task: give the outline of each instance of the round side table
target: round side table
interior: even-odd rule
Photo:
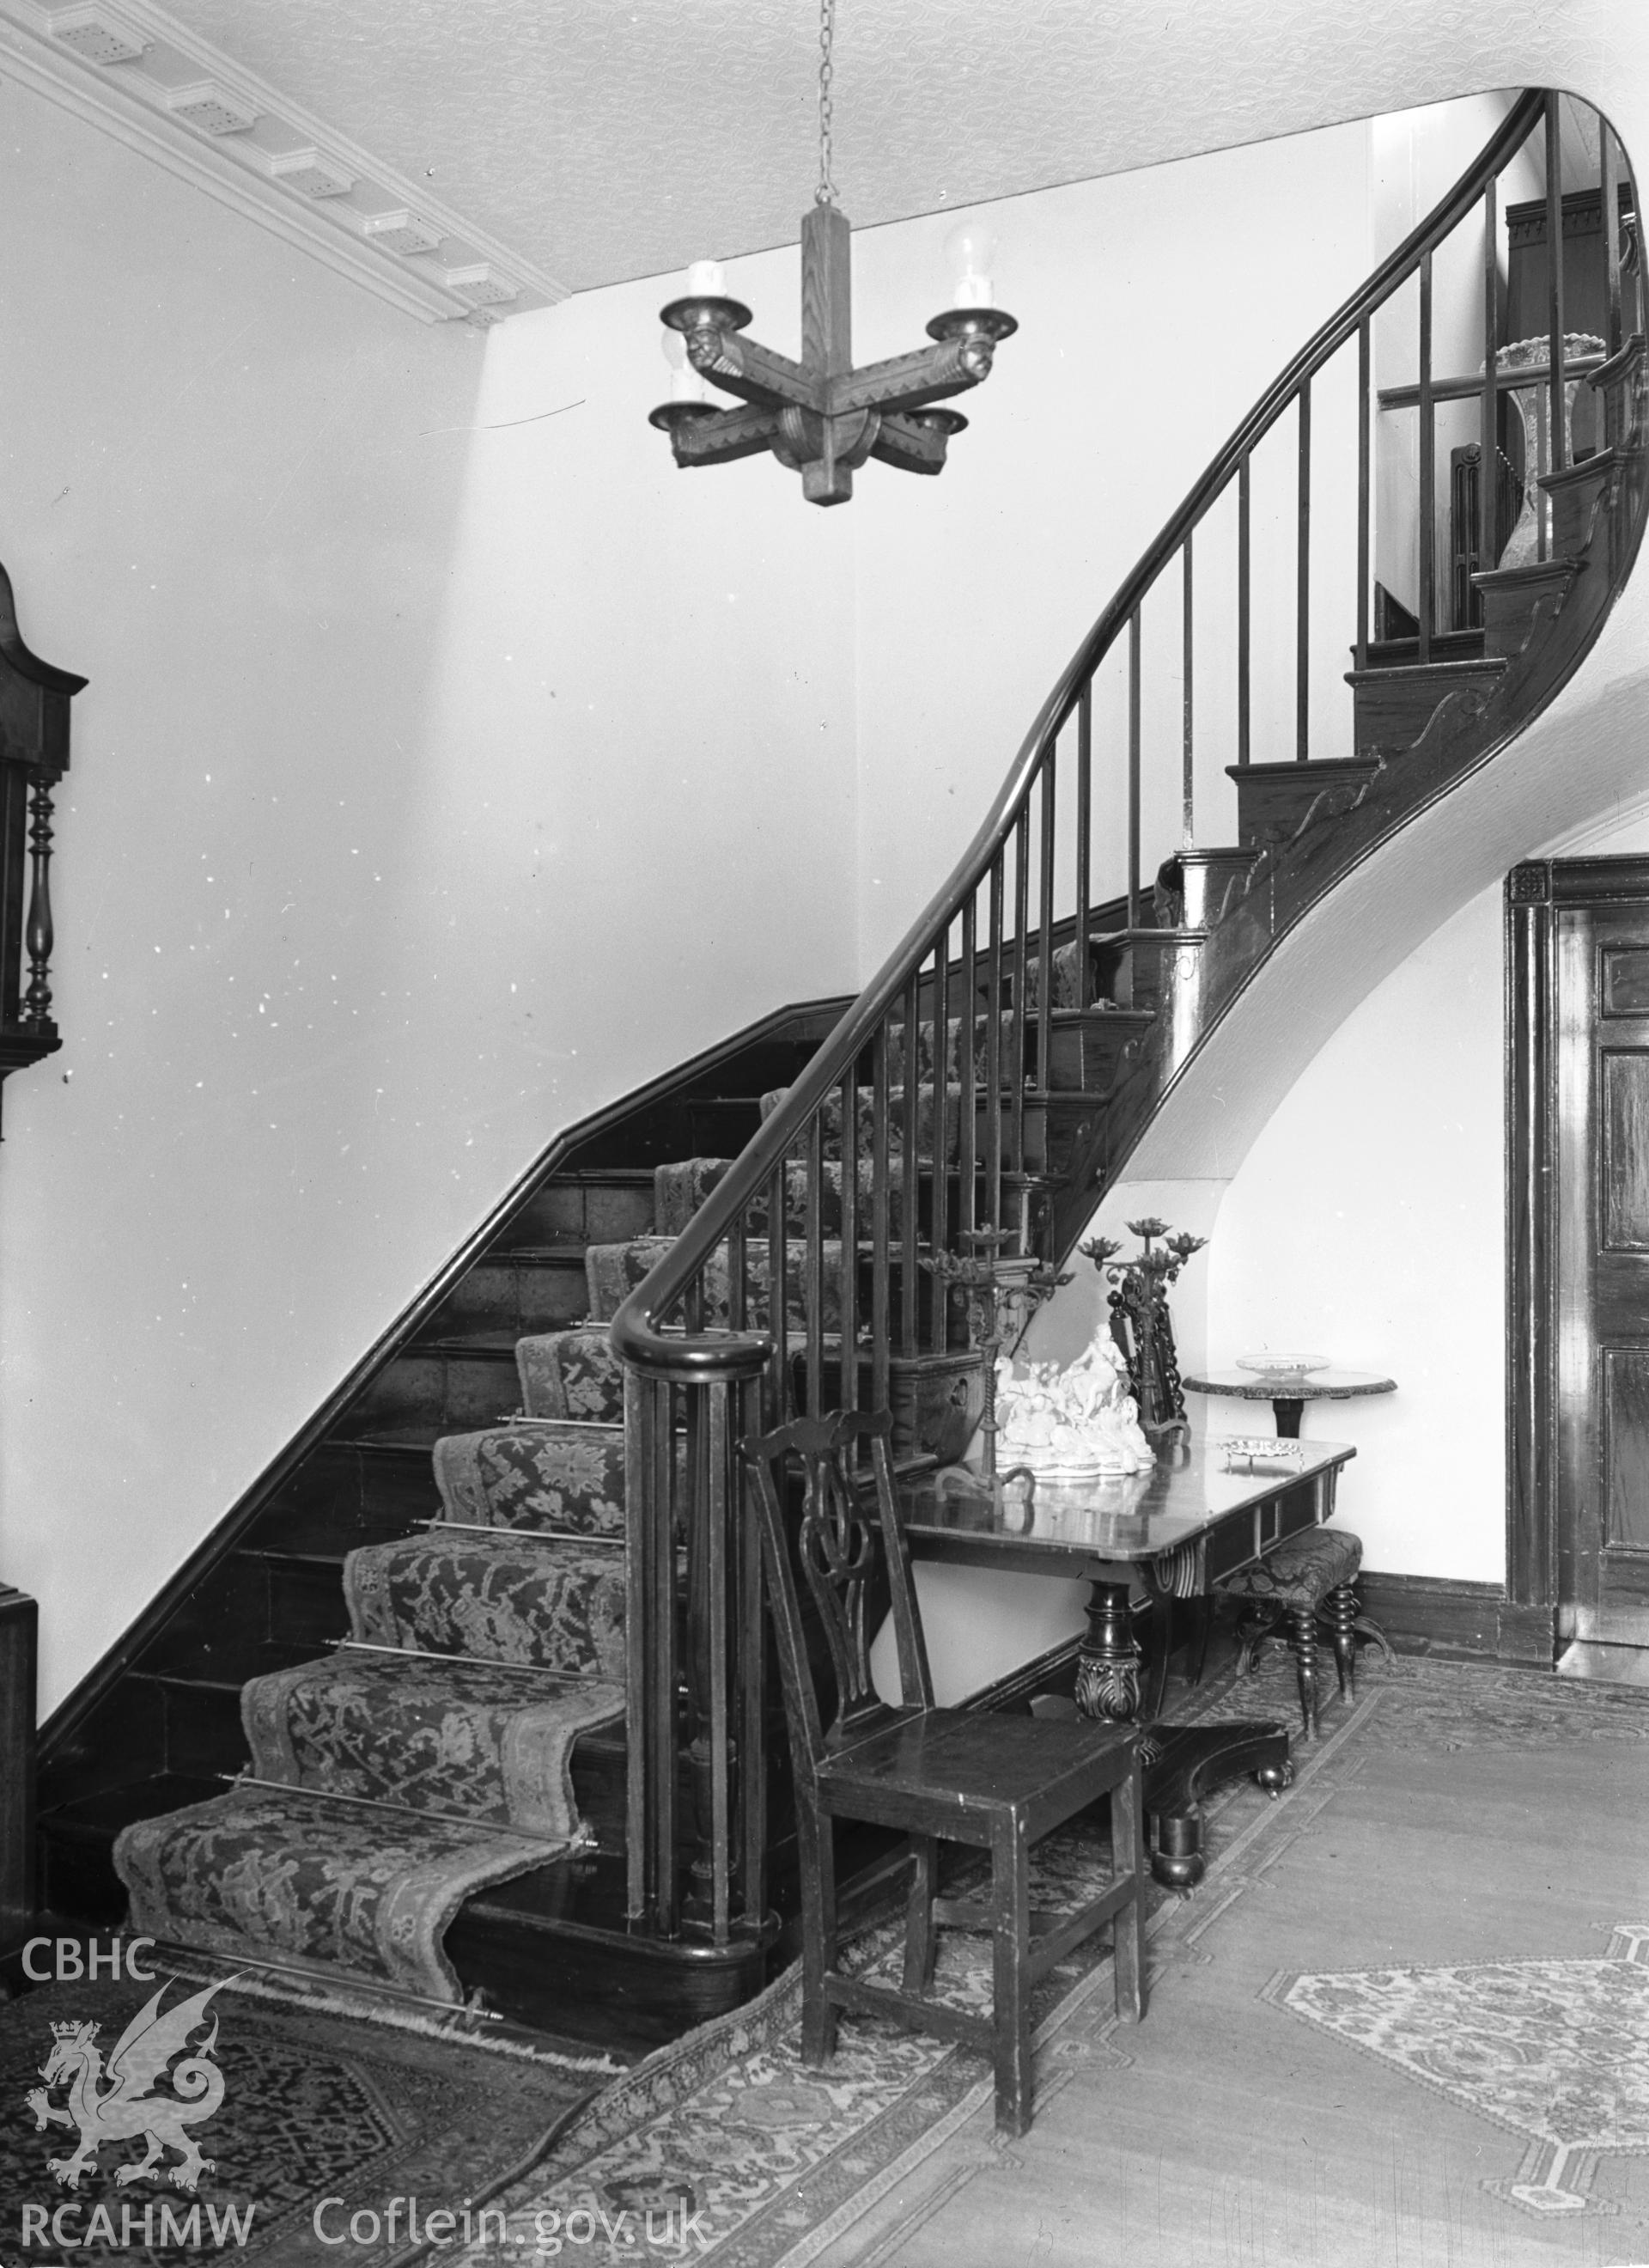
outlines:
[[[1395,1391],[1395,1381],[1392,1378],[1335,1368],[1327,1368],[1309,1373],[1264,1373],[1236,1369],[1212,1371],[1181,1380],[1186,1390],[1272,1403],[1277,1438],[1294,1439],[1299,1436],[1304,1404],[1308,1401],[1358,1398]]]

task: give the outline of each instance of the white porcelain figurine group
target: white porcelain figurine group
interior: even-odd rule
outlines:
[[[1005,1354],[997,1363],[997,1469],[1022,1466],[1042,1477],[1073,1478],[1148,1470],[1155,1464],[1154,1454],[1141,1428],[1123,1360],[1103,1325],[1086,1351],[1065,1369],[1052,1362],[1018,1363]]]

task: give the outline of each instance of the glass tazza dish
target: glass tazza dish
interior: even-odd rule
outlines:
[[[1268,1377],[1304,1377],[1329,1367],[1329,1359],[1317,1355],[1291,1352],[1267,1352],[1235,1358],[1236,1367],[1243,1371]]]

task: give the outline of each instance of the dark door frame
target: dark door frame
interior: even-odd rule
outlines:
[[[1557,917],[1564,910],[1649,899],[1649,858],[1626,856],[1530,861],[1512,868],[1505,883],[1507,1268],[1506,1600],[1520,1621],[1544,1624],[1550,1650],[1559,1601],[1557,1409],[1555,1363],[1557,1336],[1557,1132],[1553,1070],[1557,1035]]]

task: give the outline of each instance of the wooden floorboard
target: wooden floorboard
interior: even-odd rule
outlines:
[[[1521,1739],[1503,1727],[1451,1752],[1447,1733],[1413,1745],[1360,1735],[1353,1768],[1335,1772],[1251,1881],[1211,1883],[1153,1934],[1149,2016],[1140,2028],[1117,2031],[1101,1997],[1039,2062],[1035,2123],[1025,2139],[999,2146],[986,2106],[812,2260],[821,2268],[967,2268],[1020,2260],[1108,2268],[1611,2268],[1649,2261],[1649,2157],[1602,2153],[1589,2183],[1589,2209],[1541,2217],[1483,2186],[1518,2179],[1527,2138],[1277,2005],[1277,1975],[1497,1961],[1597,1960],[1616,1925],[1649,1922],[1649,1710],[1634,1725],[1550,1731]]]

